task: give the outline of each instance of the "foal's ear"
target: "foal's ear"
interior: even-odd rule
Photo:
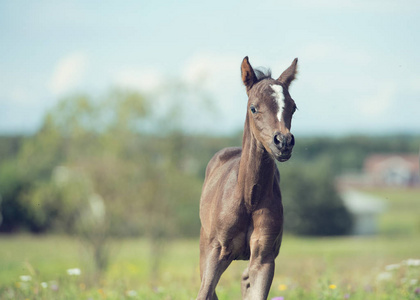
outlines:
[[[297,66],[298,58],[295,58],[291,65],[282,73],[278,79],[278,81],[279,81],[285,85],[287,87],[289,87],[290,83],[295,79],[297,72]]]
[[[257,78],[253,69],[249,62],[247,55],[243,60],[241,66],[241,72],[242,80],[247,89],[247,91],[251,88],[253,84],[257,82]]]

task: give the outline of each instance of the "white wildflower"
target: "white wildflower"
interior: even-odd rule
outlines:
[[[420,259],[409,259],[405,261],[403,262],[408,266],[420,266]]]
[[[388,271],[392,271],[400,268],[401,265],[399,264],[391,264],[389,265],[388,265],[384,268]]]
[[[41,284],[40,284],[43,289],[44,287],[44,289],[48,287],[48,283],[46,282],[41,282]]]
[[[77,276],[81,275],[81,270],[78,268],[71,268],[73,269],[68,269],[67,272],[68,275],[73,276]]]
[[[411,279],[410,281],[410,285],[416,285],[418,282],[418,280],[416,279]]]
[[[377,280],[380,281],[387,281],[391,279],[392,279],[392,273],[388,272],[383,272],[381,273],[377,276]]]
[[[27,282],[32,280],[32,277],[29,275],[22,275],[21,277],[20,275],[20,280],[24,282]]]

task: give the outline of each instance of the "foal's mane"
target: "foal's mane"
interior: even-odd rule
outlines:
[[[258,82],[265,79],[272,79],[271,74],[272,76],[271,69],[263,67],[258,67],[254,69],[254,72],[257,78]]]

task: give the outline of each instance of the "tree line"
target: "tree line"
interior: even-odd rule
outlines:
[[[28,231],[34,233],[57,232],[71,234],[79,234],[91,239],[99,236],[148,236],[154,238],[197,237],[200,229],[198,214],[199,199],[206,166],[213,154],[225,146],[241,146],[242,132],[228,136],[212,136],[186,133],[178,127],[165,124],[165,130],[159,130],[162,126],[162,116],[157,117],[151,109],[150,99],[140,94],[127,91],[114,91],[97,99],[87,95],[76,95],[64,99],[46,115],[41,129],[32,136],[0,136],[0,211],[1,217],[0,232],[10,232]],[[334,186],[334,177],[346,171],[360,170],[367,155],[374,153],[418,153],[419,137],[406,135],[389,136],[305,137],[296,136],[296,144],[292,159],[288,162],[279,165],[286,218],[286,230],[297,234],[316,235],[330,235],[345,234],[349,232],[352,220]],[[173,120],[168,110],[165,120]]]

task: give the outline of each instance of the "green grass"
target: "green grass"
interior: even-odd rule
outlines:
[[[382,189],[367,189],[366,192],[379,197],[386,201],[386,211],[379,218],[379,225],[381,233],[389,235],[410,234],[415,234],[420,232],[420,189],[406,189],[384,188]]]
[[[167,244],[160,262],[158,275],[152,281],[152,258],[148,242],[141,239],[114,241],[113,247],[114,251],[113,261],[99,284],[91,286],[83,253],[77,240],[58,236],[13,236],[0,238],[0,299],[4,299],[13,294],[13,299],[183,299],[194,299],[199,287],[198,254],[198,240],[178,240]],[[356,238],[352,237],[340,238],[299,238],[291,236],[285,236],[281,252],[276,261],[276,272],[269,298],[282,295],[287,299],[342,299],[347,294],[353,295],[351,299],[409,299],[401,296],[415,295],[414,291],[420,284],[412,284],[411,280],[420,279],[420,267],[412,268],[401,267],[393,280],[378,283],[377,278],[384,272],[387,265],[399,263],[410,258],[420,258],[420,237],[376,237]],[[247,262],[234,262],[222,277],[218,287],[219,299],[240,299],[240,276]],[[66,270],[71,268],[81,268],[82,276],[68,276]],[[31,275],[32,281],[22,283],[19,276]],[[135,291],[137,297],[129,297],[129,291]],[[55,283],[60,287],[58,291],[51,290]],[[400,279],[407,277],[410,282],[402,283]],[[44,289],[40,283],[45,282],[50,286]],[[329,289],[330,284],[335,284],[336,289]],[[393,287],[392,292],[388,291],[389,286]],[[408,270],[413,273],[408,277]]]
[[[144,239],[133,239],[113,240],[111,244],[112,259],[106,272],[100,281],[94,284],[91,273],[91,264],[85,250],[76,238],[50,235],[46,236],[14,235],[0,237],[0,299],[184,299],[195,299],[200,285],[198,263],[198,240],[174,240],[160,246],[161,258],[157,263],[149,242]],[[386,198],[388,208],[379,219],[381,233],[377,236],[359,237],[313,238],[298,237],[285,235],[281,251],[276,261],[276,271],[269,299],[282,296],[285,300],[322,299],[420,299],[420,266],[408,266],[401,262],[411,259],[420,259],[420,231],[418,225],[420,210],[418,192],[411,190],[368,190],[373,194]],[[222,276],[217,289],[219,299],[240,299],[240,277],[247,262],[234,262]],[[78,268],[83,272],[80,276],[71,276],[67,274],[67,269]],[[385,267],[392,264],[400,264],[397,269],[389,271]],[[21,275],[31,275],[31,281],[22,281]]]

